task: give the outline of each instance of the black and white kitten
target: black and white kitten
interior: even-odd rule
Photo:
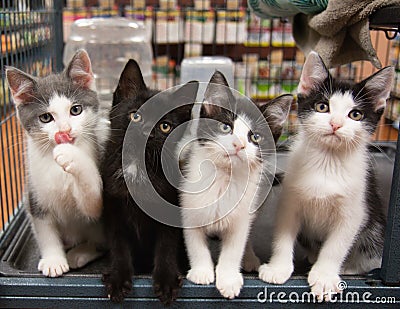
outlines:
[[[170,93],[159,93],[146,87],[138,64],[133,60],[129,60],[122,73],[113,98],[113,105],[110,117],[111,121],[112,135],[107,148],[106,159],[103,166],[104,196],[104,214],[110,248],[111,262],[110,271],[102,277],[111,301],[120,302],[127,296],[132,286],[132,274],[137,273],[153,273],[154,292],[163,304],[170,304],[176,297],[182,282],[179,258],[185,254],[183,241],[182,230],[159,222],[146,214],[137,204],[138,200],[147,206],[162,207],[162,204],[154,205],[154,198],[146,193],[149,187],[154,187],[159,195],[165,200],[174,205],[178,205],[177,190],[167,180],[164,174],[161,159],[161,151],[166,140],[178,126],[190,120],[192,106],[197,96],[198,82],[189,83]],[[156,109],[171,107],[170,111],[157,120]],[[167,149],[171,160],[178,160],[174,149]],[[149,138],[145,147],[138,142],[146,135]],[[132,146],[129,151],[123,150],[124,137],[125,145]],[[178,104],[186,104],[177,108]],[[129,193],[129,187],[133,196]]]
[[[260,106],[256,106],[250,101],[235,96],[229,88],[225,78],[220,72],[216,71],[210,80],[200,112],[200,118],[194,143],[190,146],[187,163],[184,168],[185,178],[180,187],[181,193],[182,220],[185,227],[184,236],[191,267],[187,275],[188,280],[198,284],[208,284],[216,281],[216,287],[224,297],[231,299],[239,295],[243,282],[243,278],[240,270],[243,260],[243,268],[247,271],[257,270],[260,264],[248,240],[252,222],[255,216],[254,211],[257,207],[260,190],[267,190],[263,178],[265,173],[271,172],[266,151],[274,151],[276,142],[280,135],[293,99],[292,95],[284,95]],[[207,236],[218,236],[221,240],[221,250],[215,270],[207,240]]]
[[[102,254],[96,247],[104,244],[104,237],[99,219],[102,212],[102,182],[98,168],[109,134],[109,124],[108,111],[102,109],[97,98],[90,60],[86,51],[80,50],[75,55],[67,67],[62,73],[40,78],[29,75],[13,67],[7,67],[6,72],[8,82],[17,111],[17,115],[26,133],[26,140],[29,206],[27,210],[30,216],[33,230],[39,246],[41,259],[37,268],[46,276],[54,277],[60,276],[71,268],[81,267]]]
[[[278,284],[284,283],[290,276],[293,271],[293,250],[297,235],[299,241],[309,250],[308,258],[313,265],[308,276],[308,281],[312,291],[320,299],[330,300],[333,293],[341,291],[338,285],[340,279],[339,274],[361,274],[380,267],[383,245],[385,218],[371,166],[367,146],[383,112],[390,93],[394,72],[393,67],[386,67],[357,84],[346,83],[334,80],[317,53],[311,52],[306,59],[298,88],[298,117],[300,121],[299,131],[291,150],[277,216],[273,255],[268,264],[261,265],[258,276],[265,281]]]

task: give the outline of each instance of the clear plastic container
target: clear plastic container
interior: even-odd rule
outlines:
[[[234,87],[234,69],[232,60],[230,58],[221,56],[205,56],[201,57],[196,57],[186,58],[182,61],[181,68],[181,84],[185,83],[192,80],[196,80],[200,82],[205,82],[200,84],[197,97],[198,100],[202,100],[207,84],[212,76],[217,69],[222,73],[223,73],[230,87]]]
[[[124,18],[117,17],[115,18],[103,18],[79,19],[72,24],[70,37],[68,39],[65,48],[63,61],[66,66],[77,50],[83,48],[88,52],[92,63],[92,69],[95,77],[96,85],[100,100],[111,102],[113,93],[118,83],[119,78],[125,65],[131,57],[137,61],[141,69],[145,81],[147,85],[151,85],[152,71],[152,60],[151,33],[141,21],[136,21]]]

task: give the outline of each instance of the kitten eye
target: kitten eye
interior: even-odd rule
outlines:
[[[53,120],[53,116],[49,113],[44,113],[46,114],[43,114],[39,116],[39,120],[44,123],[48,123],[52,121]]]
[[[76,116],[82,113],[83,110],[82,105],[75,105],[71,107],[70,112],[71,115]]]
[[[160,127],[160,130],[164,133],[168,133],[170,132],[172,127],[167,123],[163,122],[165,123],[161,123],[159,127]]]
[[[130,117],[133,122],[137,122],[136,123],[141,121],[142,119],[142,117],[140,113],[134,112],[130,114]]]
[[[253,143],[257,145],[261,142],[262,138],[262,136],[261,135],[257,133],[254,133],[250,135],[250,139]]]
[[[361,111],[356,110],[352,110],[348,115],[350,119],[357,121],[361,121],[363,119],[364,115]]]
[[[315,106],[315,111],[322,113],[326,113],[329,112],[329,105],[325,103],[317,103]]]
[[[232,130],[231,126],[227,124],[223,123],[221,123],[219,127],[220,127],[220,129],[222,132],[227,134],[231,132]]]

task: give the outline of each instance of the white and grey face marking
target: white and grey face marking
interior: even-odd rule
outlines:
[[[197,137],[201,145],[210,147],[210,158],[214,158],[217,165],[228,166],[232,162],[234,164],[245,164],[251,168],[257,165],[265,163],[267,156],[271,153],[271,149],[275,149],[275,145],[282,131],[283,125],[286,120],[293,98],[291,95],[286,95],[280,96],[268,102],[257,105],[247,99],[236,94],[229,88],[225,78],[222,73],[216,71],[213,75],[206,89],[204,100],[200,112],[201,121],[197,130]],[[206,120],[214,120],[211,122]]]
[[[393,67],[385,67],[359,83],[344,82],[333,79],[322,60],[317,53],[311,52],[308,56],[304,65],[298,88],[298,116],[300,120],[301,130],[307,134],[307,138],[330,148],[355,147],[363,141],[367,142],[371,134],[375,131],[386,104],[386,100],[389,96],[394,73]]]
[[[78,50],[64,72],[41,78],[31,76],[13,67],[6,67],[6,73],[8,82],[16,107],[19,120],[30,137],[40,146],[44,152],[51,150],[56,143],[79,143],[81,138],[96,143],[96,132],[93,131],[97,124],[97,113],[99,109],[99,103],[94,86],[94,79],[88,54],[83,50]]]
[[[362,123],[365,116],[363,111],[358,107],[353,98],[351,92],[347,91],[343,93],[336,92],[331,96],[327,102],[322,101],[314,105],[314,110],[310,110],[308,117],[301,117],[301,122],[302,130],[307,134],[307,138],[330,147],[337,148],[343,146],[348,146],[355,145],[361,141],[367,139],[369,135]]]
[[[83,105],[70,99],[63,95],[55,94],[50,98],[48,107],[46,112],[38,116],[38,119],[40,130],[47,133],[48,140],[55,144],[60,142],[57,138],[57,134],[64,133],[68,135],[71,143],[78,142],[80,138],[86,134],[89,139],[92,131],[96,124],[96,115],[92,108]],[[65,143],[69,141],[61,141]]]
[[[256,166],[261,162],[261,154],[259,145],[262,141],[263,135],[257,132],[253,132],[250,128],[250,119],[246,118],[246,116],[239,115],[232,121],[228,122],[219,122],[215,126],[213,137],[209,139],[204,139],[200,142],[209,155],[210,159],[218,166],[226,168],[233,167],[244,168]]]

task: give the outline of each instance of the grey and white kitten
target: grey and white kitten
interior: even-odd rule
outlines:
[[[386,67],[359,83],[347,83],[334,80],[317,53],[311,52],[306,59],[298,88],[298,104],[299,132],[292,147],[283,186],[283,190],[277,214],[276,225],[272,256],[268,264],[260,265],[259,276],[262,280],[272,283],[281,284],[288,280],[293,271],[293,251],[296,238],[308,251],[308,259],[313,265],[308,275],[308,282],[312,291],[319,299],[329,301],[333,293],[340,292],[340,273],[349,274],[364,273],[381,266],[385,223],[385,218],[371,165],[367,146],[383,112],[390,93],[394,72],[393,67]]]
[[[228,86],[224,76],[218,70],[210,80],[200,112],[200,118],[194,143],[189,146],[187,162],[184,168],[185,178],[180,187],[181,193],[182,220],[185,227],[184,236],[190,264],[190,269],[186,278],[197,284],[208,284],[216,281],[216,287],[224,297],[231,299],[239,295],[244,281],[240,269],[243,261],[243,268],[247,271],[257,270],[260,263],[247,239],[255,216],[254,211],[257,207],[260,190],[265,190],[263,179],[264,174],[270,172],[263,151],[275,149],[275,142],[279,138],[293,99],[292,95],[284,95],[266,104],[257,107],[250,101],[235,97]],[[207,236],[218,236],[221,240],[221,250],[215,270],[207,240]]]
[[[96,249],[103,244],[103,232],[99,219],[102,212],[102,182],[98,169],[99,164],[109,132],[108,112],[101,109],[97,97],[90,59],[85,50],[79,50],[62,73],[40,78],[32,76],[13,67],[6,67],[6,75],[16,109],[18,118],[26,134],[26,140],[28,183],[28,211],[39,248],[41,257],[37,268],[46,276],[53,277],[60,276],[71,268],[80,268],[103,253]]]

